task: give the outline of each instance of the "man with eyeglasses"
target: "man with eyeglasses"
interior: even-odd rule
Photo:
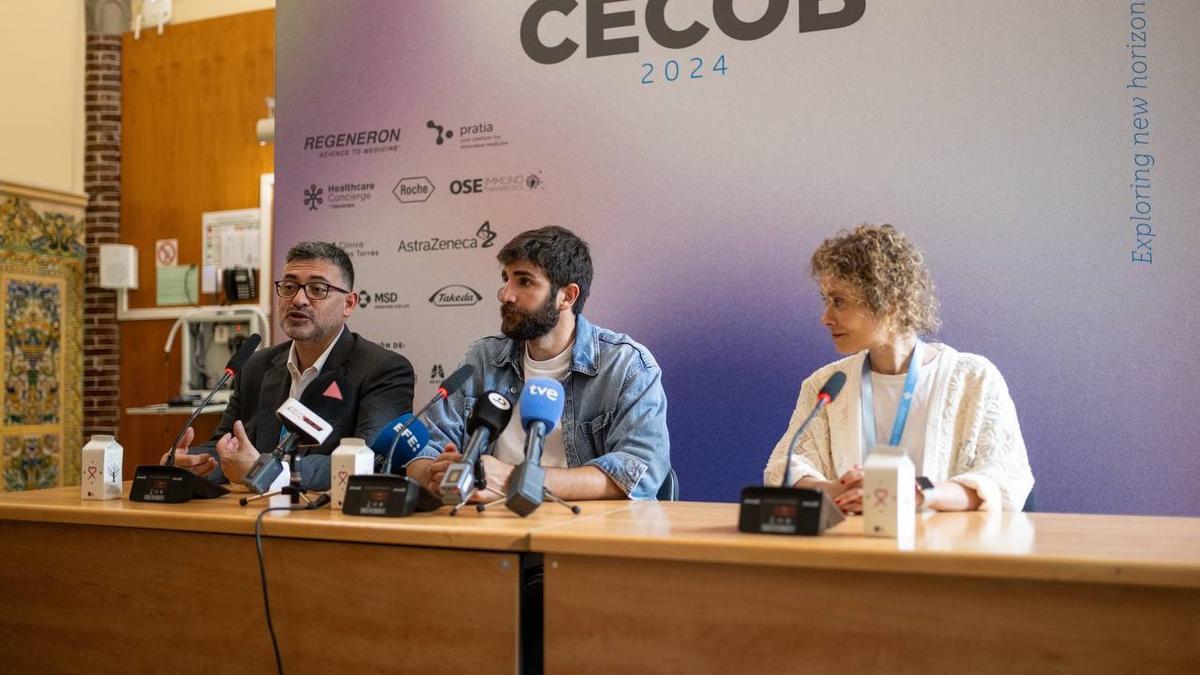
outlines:
[[[528,377],[551,377],[564,383],[565,402],[562,420],[547,437],[542,457],[546,487],[561,499],[654,499],[670,472],[666,401],[661,382],[661,370],[649,350],[627,336],[592,324],[582,313],[594,273],[587,243],[565,228],[551,226],[521,233],[498,253],[503,284],[499,292],[502,334],[483,338],[472,344],[462,362],[474,366],[474,377],[445,404],[434,406],[428,416],[431,438],[422,453],[405,467],[408,475],[436,493],[449,465],[460,460],[466,420],[475,401],[490,389],[517,400]],[[524,460],[525,435],[518,408],[482,463],[489,488],[504,489],[514,466]],[[493,489],[476,492],[472,501],[489,501],[498,496]]]
[[[358,305],[352,261],[343,249],[329,242],[303,242],[289,249],[281,279],[275,282],[277,314],[283,331],[291,340],[255,353],[235,378],[231,398],[222,419],[209,441],[188,452],[195,431],[187,429],[177,452],[176,463],[214,481],[239,482],[262,451],[271,451],[281,438],[281,425],[274,412],[288,397],[299,398],[307,385],[323,372],[338,372],[354,391],[341,393],[348,399],[356,401],[356,407],[334,425],[334,430],[324,444],[309,451],[301,465],[303,487],[320,491],[330,487],[329,455],[343,437],[374,438],[385,424],[399,414],[412,408],[414,376],[409,360],[350,331],[345,323]]]

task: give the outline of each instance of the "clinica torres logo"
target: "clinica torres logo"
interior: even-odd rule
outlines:
[[[402,240],[397,249],[397,253],[423,253],[467,250],[492,247],[497,234],[491,229],[490,221],[485,221],[476,231],[474,237],[446,238],[436,236],[423,239]]]
[[[482,294],[467,286],[455,284],[442,287],[433,293],[429,298],[429,302],[438,307],[457,307],[472,306],[479,303],[482,299]]]

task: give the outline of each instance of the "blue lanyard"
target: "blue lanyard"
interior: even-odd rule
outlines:
[[[918,378],[922,360],[923,342],[917,338],[912,354],[906,376],[902,395],[899,402],[889,442],[890,446],[899,446],[903,434]],[[861,401],[864,444],[864,457],[876,444],[876,429],[869,352],[863,363],[861,389]]]

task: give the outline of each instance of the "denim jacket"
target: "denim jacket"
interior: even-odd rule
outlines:
[[[561,424],[568,467],[592,465],[600,469],[632,499],[653,499],[670,469],[668,428],[666,422],[667,401],[661,383],[661,370],[649,351],[631,338],[591,324],[583,315],[577,315],[571,368],[564,379],[565,401]],[[516,402],[524,386],[523,359],[525,344],[499,335],[482,338],[472,344],[461,364],[472,364],[476,370],[470,381],[444,403],[433,406],[427,415],[430,438],[418,457],[434,459],[451,440],[461,449],[464,444],[465,424],[478,397],[488,390],[496,390]]]

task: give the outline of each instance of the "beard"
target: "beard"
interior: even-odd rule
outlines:
[[[527,341],[541,337],[549,333],[557,324],[559,320],[559,311],[555,308],[556,292],[552,291],[541,306],[529,312],[523,311],[514,304],[504,304],[500,307],[502,319],[501,332],[510,339]]]

